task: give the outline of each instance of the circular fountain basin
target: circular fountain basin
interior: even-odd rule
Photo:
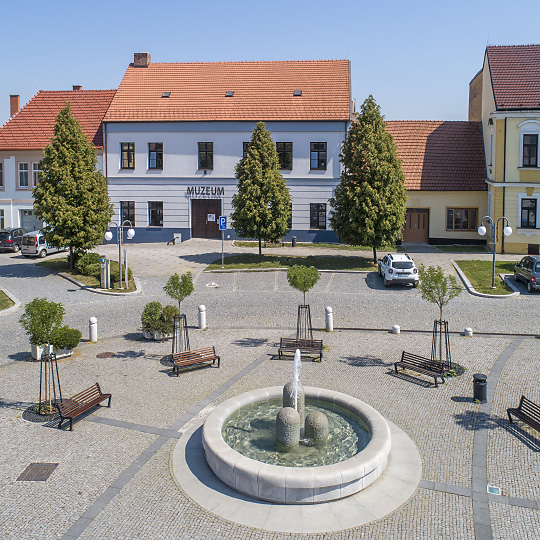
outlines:
[[[205,421],[202,436],[202,441],[208,465],[216,476],[223,482],[235,490],[261,500],[290,504],[306,504],[323,502],[344,498],[362,490],[375,481],[382,473],[386,465],[391,446],[390,428],[381,414],[365,403],[348,395],[330,390],[311,387],[305,387],[306,398],[336,405],[359,417],[364,423],[371,436],[370,441],[364,449],[349,459],[330,465],[310,467],[287,467],[263,463],[244,456],[232,449],[223,439],[222,430],[227,419],[241,408],[254,403],[282,397],[282,386],[254,390],[229,399],[215,408]]]

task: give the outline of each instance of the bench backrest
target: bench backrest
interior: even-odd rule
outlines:
[[[540,406],[539,406],[522,395],[518,409],[535,419],[540,420]]]
[[[202,357],[211,356],[216,356],[215,351],[215,347],[213,346],[212,346],[176,353],[173,354],[174,359],[185,359]]]
[[[71,411],[75,409],[81,405],[90,401],[102,395],[101,389],[98,383],[95,384],[79,393],[73,396],[66,401],[58,404],[59,408],[62,412],[66,412]]]
[[[281,338],[281,346],[286,347],[290,346],[292,347],[297,346],[298,348],[307,347],[322,347],[323,340],[298,339],[290,338]]]
[[[403,351],[401,361],[410,363],[427,370],[438,372],[443,372],[444,368],[444,364],[438,361],[433,360],[416,355]]]

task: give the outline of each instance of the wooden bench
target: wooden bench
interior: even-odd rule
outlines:
[[[280,338],[280,347],[278,351],[278,356],[281,357],[285,353],[290,353],[295,354],[296,350],[299,349],[301,353],[307,355],[314,354],[319,356],[319,362],[322,361],[323,347],[323,340],[294,339],[290,338]]]
[[[212,361],[213,365],[217,359],[218,364],[217,367],[220,368],[220,357],[216,355],[214,346],[208,346],[210,347],[201,348],[177,353],[173,353],[172,358],[173,364],[173,374],[176,370],[176,374],[178,377],[180,368]]]
[[[438,386],[437,379],[439,376],[444,384],[445,381],[444,376],[444,366],[441,362],[435,361],[403,351],[401,361],[394,362],[395,372],[398,373],[398,367],[399,367],[420,373],[434,378],[435,386],[436,388]]]
[[[509,422],[512,423],[512,415],[526,423],[535,429],[535,430],[540,432],[540,406],[539,406],[522,395],[520,401],[518,408],[508,408],[507,413],[509,418]]]
[[[70,425],[69,429],[72,430],[73,418],[77,417],[108,398],[107,407],[110,407],[111,399],[111,394],[106,394],[102,393],[99,384],[95,383],[94,385],[68,399],[65,399],[58,403],[58,408],[60,416],[60,421],[57,427],[60,429],[64,420],[69,420]]]

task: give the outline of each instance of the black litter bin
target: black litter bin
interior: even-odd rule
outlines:
[[[473,374],[473,396],[474,400],[477,400],[481,402],[487,402],[487,376],[483,374]]]
[[[296,243],[297,239],[296,236],[292,236],[292,247],[296,247]]]

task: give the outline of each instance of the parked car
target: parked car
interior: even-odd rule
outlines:
[[[378,273],[383,279],[384,286],[387,287],[393,283],[404,284],[411,284],[416,288],[419,280],[418,271],[411,257],[406,254],[388,254],[378,261]]]
[[[10,251],[17,252],[22,248],[22,243],[23,235],[29,231],[23,228],[13,228],[9,227],[4,229],[0,231],[0,251]]]
[[[44,257],[48,254],[50,254],[66,250],[63,248],[59,249],[48,245],[42,231],[35,231],[24,234],[22,242],[22,254],[27,257],[33,256]]]
[[[514,278],[516,281],[521,280],[527,284],[527,288],[530,293],[540,288],[540,255],[530,256],[523,257],[521,261],[514,266]]]

